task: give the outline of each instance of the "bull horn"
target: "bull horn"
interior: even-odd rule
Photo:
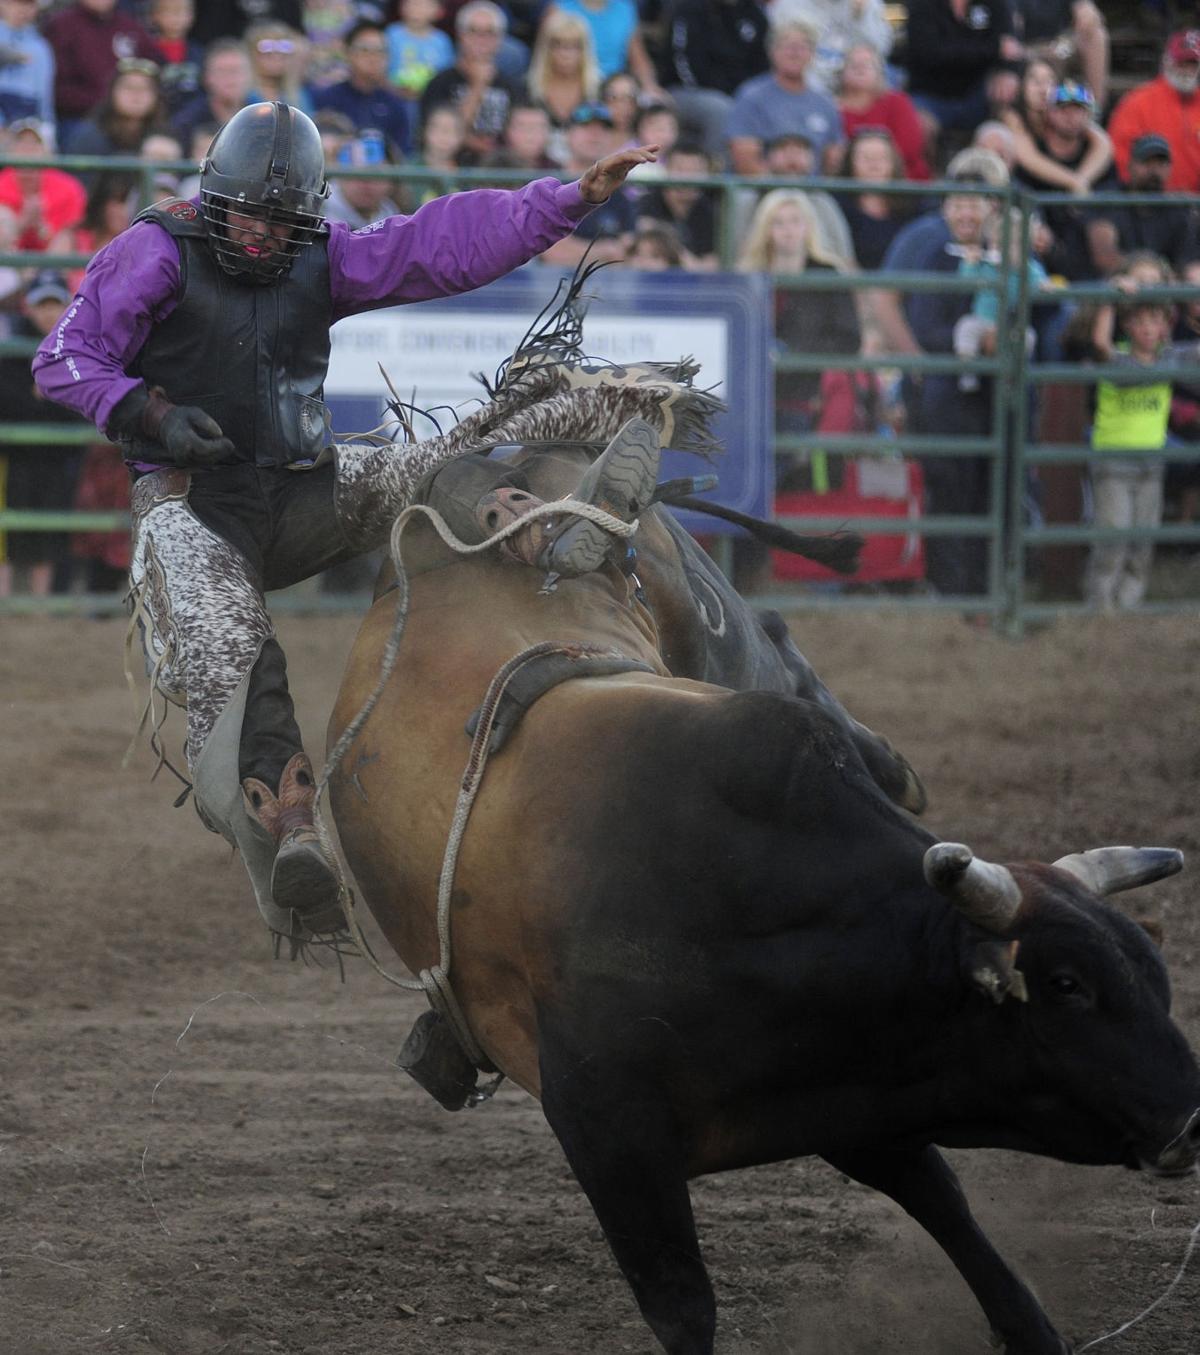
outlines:
[[[1066,871],[1097,895],[1105,896],[1157,881],[1177,873],[1183,868],[1184,860],[1182,852],[1176,849],[1115,846],[1066,855],[1053,863],[1056,868]]]
[[[924,874],[928,883],[940,892],[971,921],[991,932],[1004,933],[1009,929],[1021,904],[1021,891],[1007,867],[976,859],[970,849],[963,844],[942,842],[929,847],[924,857]]]

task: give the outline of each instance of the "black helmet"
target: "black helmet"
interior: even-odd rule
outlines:
[[[321,228],[329,189],[325,179],[324,154],[319,132],[309,116],[283,102],[261,102],[240,109],[217,133],[200,168],[200,194],[211,245],[219,263],[226,272],[253,282],[271,283],[286,273],[299,250],[311,241]],[[284,223],[291,228],[289,239],[280,241],[269,235],[260,246],[248,247],[243,238],[232,235],[228,215],[230,211],[258,218],[266,224]]]

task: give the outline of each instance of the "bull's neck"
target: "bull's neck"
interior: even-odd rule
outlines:
[[[873,993],[862,991],[863,1021],[878,1033],[875,1047],[864,1054],[863,1083],[881,1085],[889,1104],[888,1114],[898,1132],[922,1132],[946,1123],[994,1116],[1005,1100],[989,1080],[985,1052],[1001,1012],[971,982],[966,965],[971,946],[981,939],[977,930],[933,891],[923,888],[893,896],[873,914],[864,911],[859,918],[862,931],[853,942],[886,959],[884,976]]]

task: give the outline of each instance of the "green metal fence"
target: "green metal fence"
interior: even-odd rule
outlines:
[[[1050,546],[1147,537],[1159,543],[1200,544],[1200,524],[1165,525],[1155,529],[1101,529],[1081,523],[1034,524],[1026,519],[1022,497],[1028,474],[1037,467],[1068,463],[1085,466],[1099,457],[1086,445],[1039,444],[1029,438],[1026,425],[1030,393],[1059,384],[1091,384],[1115,373],[1101,365],[1039,364],[1027,358],[1024,340],[1033,302],[1025,281],[1030,215],[1044,205],[1161,205],[1163,198],[1117,193],[1077,200],[1061,195],[1034,195],[977,184],[888,184],[888,195],[924,200],[933,208],[946,193],[980,193],[1018,210],[1019,218],[1003,213],[1000,253],[1007,262],[1011,230],[1020,231],[1019,298],[1016,313],[999,333],[996,355],[967,361],[952,354],[849,355],[832,360],[840,370],[900,371],[915,379],[934,373],[975,373],[994,382],[990,426],[985,436],[967,438],[928,433],[777,436],[775,452],[927,457],[985,457],[989,460],[990,504],[983,514],[923,516],[918,520],[867,517],[838,521],[837,526],[869,535],[980,536],[988,542],[988,584],[983,596],[947,597],[920,590],[906,596],[791,589],[755,599],[776,606],[934,608],[985,613],[1011,633],[1019,633],[1030,619],[1083,610],[1082,600],[1049,601],[1032,596],[1027,581],[1032,554]],[[945,273],[819,273],[777,277],[774,285],[802,293],[846,288],[856,294],[998,291],[1003,315],[1011,268],[1004,261],[994,282],[982,282]],[[736,266],[736,222],[748,194],[785,187],[848,195],[882,188],[840,179],[741,179],[723,175],[659,180],[663,185],[711,189],[720,195],[719,250],[723,268]],[[408,166],[331,171],[331,177],[385,177],[416,203],[424,193],[524,183],[531,175],[512,170],[464,170],[449,174]],[[128,528],[123,514],[2,510],[0,531],[105,531]],[[150,164],[131,158],[65,156],[20,162],[81,171],[125,172],[139,176],[143,202],[154,200],[154,176],[163,170],[194,172],[193,164]],[[0,455],[5,445],[77,445],[96,441],[96,431],[71,425],[5,423],[0,410]],[[0,598],[0,611],[118,610],[119,598],[45,598]],[[0,252],[0,266],[79,268],[87,255],[34,255]],[[1121,301],[1126,295],[1112,287],[1087,284],[1056,291],[1055,300],[1069,304]],[[830,357],[785,353],[774,358],[778,372],[820,372],[831,365]],[[290,603],[307,608],[360,606],[362,599],[308,593]],[[1200,288],[1173,286],[1143,292],[1147,299],[1198,299]],[[829,531],[829,516],[779,519],[801,531]],[[1200,610],[1200,596],[1146,605],[1149,610]],[[1200,462],[1200,445],[1170,448],[1172,462]],[[32,354],[32,342],[0,342],[0,355]],[[1147,366],[1147,378],[1178,374]]]

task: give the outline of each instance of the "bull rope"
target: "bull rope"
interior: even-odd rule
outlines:
[[[438,963],[419,971],[415,981],[391,973],[378,962],[365,938],[356,910],[353,893],[339,873],[339,898],[351,936],[376,972],[386,981],[404,990],[424,992],[433,1010],[445,1019],[467,1055],[476,1066],[491,1066],[473,1034],[451,985],[451,897],[458,856],[474,802],[486,769],[493,723],[504,690],[526,664],[548,653],[563,652],[565,646],[542,641],[518,653],[503,664],[489,683],[459,790],[444,853],[437,900]],[[397,574],[396,616],[385,648],[378,682],[331,750],[315,792],[313,818],[322,845],[332,860],[337,859],[322,811],[322,801],[329,782],[380,699],[397,663],[408,614],[410,585],[401,550],[403,531],[419,513],[429,520],[443,542],[458,554],[471,555],[489,550],[539,519],[568,514],[588,519],[617,538],[630,538],[638,529],[639,519],[626,522],[591,504],[569,497],[537,506],[481,543],[469,544],[458,539],[437,511],[421,503],[404,509],[393,524],[388,550]]]
[[[1139,1313],[1115,1329],[1076,1348],[1081,1353],[1121,1335],[1139,1323],[1167,1300],[1183,1278],[1200,1237],[1200,1222],[1197,1222],[1191,1232],[1184,1256],[1176,1274],[1164,1292]]]

